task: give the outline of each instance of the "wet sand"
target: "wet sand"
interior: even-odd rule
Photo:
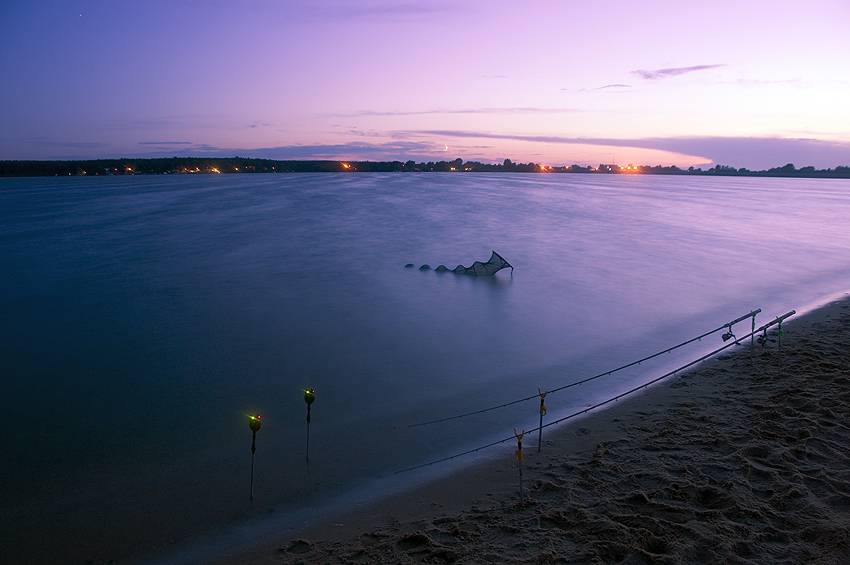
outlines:
[[[714,359],[576,422],[545,433],[542,452],[526,439],[523,469],[524,501],[520,501],[519,476],[512,445],[499,446],[505,458],[481,464],[421,488],[302,529],[285,532],[245,553],[221,556],[221,564],[450,563],[850,563],[850,299],[845,298],[805,315],[792,317],[784,323],[780,350],[778,341],[750,347],[749,341]]]

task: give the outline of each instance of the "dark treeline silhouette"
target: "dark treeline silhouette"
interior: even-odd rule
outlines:
[[[0,161],[0,176],[9,177],[44,176],[166,174],[266,173],[368,172],[410,172],[417,171],[452,172],[456,171],[477,172],[548,173],[619,174],[653,174],[676,175],[795,177],[818,178],[850,178],[850,167],[846,166],[818,170],[811,166],[798,169],[792,164],[760,171],[720,165],[704,170],[697,168],[682,169],[675,166],[611,165],[601,164],[597,167],[576,165],[556,167],[533,163],[514,163],[509,158],[498,164],[491,164],[461,160],[416,163],[412,160],[376,162],[368,161],[329,161],[307,160],[301,161],[237,158],[208,158],[182,157],[146,159],[142,158],[53,161]]]

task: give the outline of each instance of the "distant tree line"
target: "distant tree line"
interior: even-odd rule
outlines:
[[[282,173],[353,172],[411,172],[416,171],[457,172],[574,173],[599,174],[642,174],[732,176],[800,177],[813,178],[850,178],[850,167],[846,166],[818,170],[811,166],[798,169],[792,164],[760,171],[718,165],[704,171],[700,168],[681,169],[675,166],[611,165],[601,164],[597,167],[576,165],[555,167],[534,163],[514,163],[509,158],[498,164],[491,164],[461,160],[416,163],[412,160],[376,162],[368,161],[327,161],[305,160],[301,161],[237,158],[206,158],[184,157],[144,159],[140,158],[55,161],[0,161],[0,176],[11,177],[43,176],[167,174]]]

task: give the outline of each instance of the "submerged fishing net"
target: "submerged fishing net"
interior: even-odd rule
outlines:
[[[511,268],[513,271],[513,266],[509,264],[506,260],[493,250],[490,259],[486,262],[475,261],[470,267],[465,267],[459,264],[452,272],[459,274],[464,274],[478,276],[491,276],[503,268]],[[446,268],[441,265],[437,270],[441,267]]]
[[[489,260],[486,262],[475,261],[470,267],[466,267],[459,265],[454,269],[449,269],[444,265],[440,265],[434,270],[438,272],[452,272],[458,274],[462,274],[476,276],[491,276],[503,268],[509,268],[513,271],[513,266],[497,253],[493,251]],[[430,270],[431,268],[429,264],[424,264],[419,267],[420,270]],[[404,267],[409,268],[415,267],[411,262]]]

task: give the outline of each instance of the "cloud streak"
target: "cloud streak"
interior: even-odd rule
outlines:
[[[228,148],[205,145],[197,145],[177,150],[176,155],[181,156],[216,157],[232,157],[236,155],[242,157],[281,160],[366,160],[386,161],[414,159],[434,159],[434,155],[442,151],[443,145],[427,141],[395,141],[383,143],[358,142],[318,145],[291,145],[252,149],[238,148]],[[161,149],[141,156],[149,158],[175,156],[174,150]]]
[[[656,80],[673,77],[692,72],[712,69],[727,66],[724,64],[715,64],[711,65],[700,65],[685,67],[669,68],[653,70],[637,70],[631,72],[635,74],[646,80]]]
[[[79,142],[57,141],[42,139],[31,139],[26,141],[35,145],[43,147],[62,148],[85,149],[98,149],[107,147],[110,145],[105,142]]]
[[[392,117],[426,115],[452,115],[467,114],[471,115],[504,114],[561,114],[582,112],[581,110],[565,108],[510,107],[512,108],[496,108],[462,109],[455,110],[443,109],[437,109],[414,111],[378,111],[366,110],[358,112],[345,114],[334,114],[333,117],[344,117],[348,118],[365,117]]]
[[[705,164],[722,164],[759,170],[780,166],[790,162],[801,167],[811,165],[819,168],[831,168],[841,165],[850,165],[850,141],[828,141],[809,138],[696,136],[621,139],[609,138],[515,135],[496,134],[484,132],[441,130],[416,132],[437,137],[478,138],[569,145],[585,145],[647,149],[657,150],[703,158]]]
[[[601,92],[617,94],[627,93],[631,92],[632,85],[626,84],[609,84],[600,87],[592,88],[582,88],[577,91],[580,92]],[[571,90],[564,88],[560,90]]]
[[[563,156],[564,164],[574,160],[569,153],[582,145],[581,154],[587,154],[587,145],[600,147],[601,160],[610,158],[611,148],[647,149],[691,157],[693,166],[721,164],[754,170],[763,170],[791,163],[799,167],[811,165],[821,169],[850,165],[850,141],[828,141],[808,138],[695,136],[636,138],[628,139],[504,134],[462,130],[429,130],[425,131],[397,131],[390,134],[394,139],[383,143],[362,141],[333,144],[289,145],[249,149],[217,146],[176,141],[156,142],[139,142],[143,146],[150,147],[151,151],[137,156],[146,158],[181,156],[214,157],[230,157],[234,156],[283,160],[338,160],[407,161],[427,162],[446,159],[444,148],[447,142],[452,157],[480,159],[474,155],[478,149],[487,149],[489,153],[497,146],[481,146],[480,140],[489,139],[510,142],[539,143],[561,148],[549,152]],[[91,144],[78,144],[41,141],[49,146],[89,149]],[[451,139],[479,140],[471,145],[467,142],[452,147]],[[661,156],[658,162],[643,162],[635,164],[647,165],[670,164]],[[92,158],[80,155],[52,156],[67,159]],[[123,152],[115,155],[103,155],[98,158],[117,158],[128,156]],[[527,150],[517,145],[515,155],[527,154]],[[556,162],[548,156],[547,161]]]

